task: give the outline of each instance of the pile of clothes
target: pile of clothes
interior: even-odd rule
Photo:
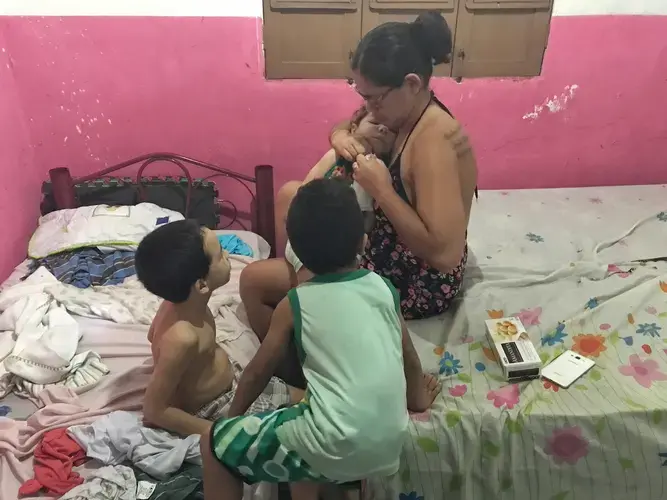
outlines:
[[[34,455],[34,477],[23,484],[19,490],[19,496],[32,496],[41,492],[67,500],[147,500],[155,497],[164,500],[203,500],[203,484],[198,435],[181,438],[162,430],[144,427],[139,413],[116,411],[102,417],[90,424],[56,429],[46,432],[37,446]],[[74,468],[90,460],[103,467],[94,470],[85,480]]]

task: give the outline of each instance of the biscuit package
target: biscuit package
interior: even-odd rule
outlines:
[[[515,317],[505,317],[507,318],[494,319],[485,321],[490,345],[494,352],[506,379],[513,382],[521,380],[539,378],[542,365],[541,360],[521,321]]]

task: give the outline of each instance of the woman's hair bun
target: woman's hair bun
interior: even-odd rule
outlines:
[[[410,29],[411,33],[421,52],[432,61],[433,65],[436,65],[449,62],[452,51],[453,44],[451,31],[445,19],[439,12],[433,11],[428,11],[419,15],[415,21],[411,23]]]

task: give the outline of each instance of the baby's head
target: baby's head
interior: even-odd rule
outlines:
[[[286,224],[287,234],[293,250],[304,266],[316,275],[328,274],[355,267],[357,256],[362,251],[365,244],[364,219],[354,191],[343,179],[321,179],[313,180],[299,188],[289,207]]]
[[[229,281],[231,268],[227,252],[223,250],[215,232],[201,227],[195,220],[180,220],[161,226],[150,233],[141,241],[135,255],[135,265],[138,277],[148,291],[168,301],[175,303],[182,303],[198,295],[205,296]]]
[[[396,134],[383,125],[377,123],[365,107],[363,107],[356,111],[351,120],[352,124],[351,133],[355,139],[364,145],[368,152],[381,156],[390,152],[394,144],[396,138]]]

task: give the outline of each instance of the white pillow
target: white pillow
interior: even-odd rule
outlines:
[[[60,210],[47,214],[39,219],[39,224],[28,245],[28,254],[32,259],[37,259],[68,250],[92,246],[113,248],[127,250],[135,250],[141,240],[149,233],[160,225],[184,219],[183,214],[163,208],[151,203],[141,203],[133,206],[119,206],[99,205]]]

